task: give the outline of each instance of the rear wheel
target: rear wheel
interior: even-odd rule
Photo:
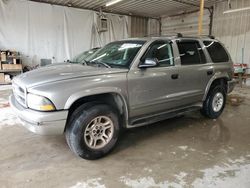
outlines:
[[[120,128],[119,130],[119,125],[116,111],[109,106],[104,104],[87,103],[79,107],[72,115],[66,129],[65,134],[67,142],[71,150],[77,155],[85,159],[94,160],[92,159],[97,159],[104,156],[110,152],[114,147],[118,139]]]
[[[215,119],[219,117],[223,111],[225,106],[226,98],[226,93],[225,89],[222,85],[218,85],[214,87],[209,91],[209,92],[207,97],[203,104],[203,108],[201,109],[201,113],[205,116],[212,119]]]

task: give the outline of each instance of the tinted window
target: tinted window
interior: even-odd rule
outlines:
[[[213,41],[205,41],[203,42],[206,47],[211,58],[213,62],[217,63],[221,62],[225,62],[229,61],[229,57],[228,57],[227,53],[224,48],[219,42]]]
[[[188,65],[199,64],[206,63],[206,59],[203,51],[199,43],[200,42],[194,41],[182,41],[177,43],[180,55],[181,60],[181,64],[184,65]]]
[[[149,48],[142,60],[143,61],[148,58],[153,59],[157,59],[159,63],[160,66],[163,67],[174,65],[174,61],[173,57],[172,48],[170,44],[166,42],[157,42],[155,43],[149,47]]]

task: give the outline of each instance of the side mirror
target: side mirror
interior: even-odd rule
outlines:
[[[155,67],[159,65],[159,63],[157,59],[156,58],[152,59],[153,58],[147,58],[144,63],[140,64],[139,67],[140,68],[146,68]]]

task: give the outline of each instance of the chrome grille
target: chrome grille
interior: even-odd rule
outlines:
[[[12,83],[13,89],[13,93],[17,102],[22,105],[22,106],[27,107],[26,102],[26,89],[23,87],[22,87],[16,83],[14,82]]]

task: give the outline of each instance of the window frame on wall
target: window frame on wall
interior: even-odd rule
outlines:
[[[181,66],[200,65],[202,65],[207,63],[207,60],[205,51],[203,49],[201,44],[199,40],[185,39],[181,40],[179,40],[176,42],[179,53],[180,61]],[[187,63],[186,61],[184,64],[183,55],[183,51],[181,50],[181,46],[179,45],[184,45],[189,43],[191,43],[195,44],[195,52],[198,53],[198,60],[196,56],[196,62],[194,61],[193,60]],[[187,48],[183,50],[187,51],[184,53],[186,55],[189,53],[185,53],[188,52],[190,53],[190,56],[192,56],[191,53],[193,51],[188,51],[189,48],[190,50],[190,46]],[[194,62],[196,63],[191,63]]]

